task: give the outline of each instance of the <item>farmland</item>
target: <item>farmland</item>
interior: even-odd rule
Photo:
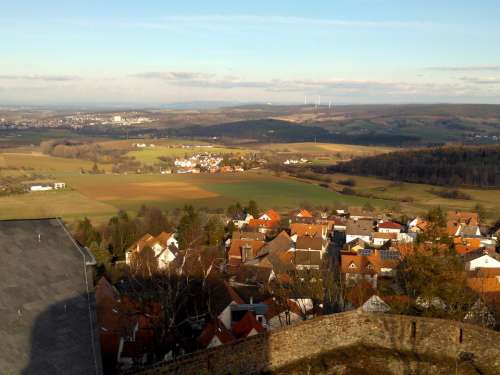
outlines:
[[[92,162],[78,159],[60,158],[45,155],[33,148],[12,149],[0,154],[0,175],[11,175],[17,173],[34,173],[48,179],[64,181],[68,186],[67,190],[24,194],[0,197],[0,218],[11,218],[45,216],[60,216],[71,221],[78,217],[87,216],[100,220],[107,218],[120,209],[135,211],[143,204],[155,205],[167,209],[182,207],[186,204],[192,204],[197,207],[212,209],[224,208],[234,202],[255,199],[261,207],[272,207],[282,210],[291,209],[304,202],[316,205],[332,205],[339,204],[360,206],[369,201],[375,206],[384,207],[390,203],[383,200],[372,201],[365,198],[344,196],[334,191],[308,183],[277,177],[265,171],[251,171],[235,174],[162,175],[156,174],[81,174],[79,170],[91,168]],[[109,166],[104,165],[104,169],[109,170]]]
[[[479,203],[490,213],[500,211],[500,194],[499,190],[459,189],[471,196],[471,200],[448,199],[440,197],[430,192],[434,187],[422,184],[400,183],[369,177],[348,176],[341,174],[330,175],[331,183],[302,180],[284,175],[279,176],[265,170],[258,170],[225,174],[174,174],[170,175],[125,173],[111,174],[111,164],[100,164],[99,168],[107,173],[99,174],[80,173],[92,168],[93,161],[55,157],[43,154],[35,147],[24,147],[4,150],[0,155],[0,177],[35,173],[37,180],[59,180],[67,183],[68,189],[60,191],[20,194],[0,197],[0,219],[45,216],[61,216],[69,221],[86,215],[98,221],[106,220],[120,209],[135,211],[143,204],[152,205],[167,209],[181,208],[186,204],[214,210],[224,208],[237,201],[244,202],[254,198],[262,208],[274,208],[284,212],[303,204],[337,207],[362,206],[368,203],[375,208],[395,208],[409,214],[426,211],[429,207],[439,205],[444,208],[471,209]],[[261,152],[265,154],[300,154],[318,162],[334,163],[354,156],[369,155],[391,151],[386,147],[370,147],[316,143],[294,143],[284,144],[246,145],[244,149],[218,145],[206,149],[212,152],[229,153]],[[145,164],[154,164],[160,155],[178,156],[191,152],[198,152],[205,147],[182,148],[173,146],[180,144],[178,140],[143,140],[146,144],[154,143],[155,147],[128,152]],[[99,142],[102,147],[130,150],[131,144],[140,140]],[[346,187],[337,182],[343,179],[355,180],[354,194],[342,194],[338,192]],[[207,144],[194,140],[181,143],[202,146]]]

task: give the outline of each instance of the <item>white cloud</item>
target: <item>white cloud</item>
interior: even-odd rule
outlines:
[[[480,85],[493,85],[500,84],[500,78],[492,77],[471,77],[465,76],[460,78],[460,81],[461,80],[468,83]]]
[[[500,65],[472,65],[468,66],[440,66],[428,67],[425,69],[430,70],[444,72],[462,72],[485,71],[500,71]]]
[[[0,75],[0,80],[17,81],[39,81],[58,82],[75,81],[80,80],[80,76],[70,75]]]
[[[439,95],[450,96],[473,95],[479,91],[474,86],[478,84],[492,84],[497,83],[496,79],[462,77],[458,81],[438,83],[432,82],[414,82],[374,80],[324,79],[280,79],[258,80],[248,80],[235,76],[226,76],[220,77],[215,74],[210,74],[191,72],[176,73],[172,72],[146,72],[131,76],[140,79],[152,79],[164,81],[166,85],[195,89],[230,90],[258,90],[270,93],[321,95],[361,95],[386,97],[399,96],[410,97],[416,95],[422,96]]]

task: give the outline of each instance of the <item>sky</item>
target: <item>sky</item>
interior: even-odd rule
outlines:
[[[496,0],[289,0],[245,1],[207,0],[203,1],[127,0],[18,0],[14,1],[0,0],[0,104],[75,104],[124,103],[147,105],[201,101],[293,103],[332,101],[339,104],[358,103],[500,103],[500,1]]]

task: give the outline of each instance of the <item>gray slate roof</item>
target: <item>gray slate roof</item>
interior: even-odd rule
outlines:
[[[346,229],[346,233],[352,235],[363,235],[370,236],[373,231],[373,222],[370,220],[355,220],[349,219],[347,223]]]
[[[92,262],[93,258],[76,244],[58,219],[41,219],[37,220],[16,220],[0,221],[0,334],[2,345],[0,353],[0,374],[35,374],[40,375],[75,374],[101,374],[100,353],[96,332],[94,298],[92,293],[87,293],[87,284],[92,292],[92,276],[84,264]]]

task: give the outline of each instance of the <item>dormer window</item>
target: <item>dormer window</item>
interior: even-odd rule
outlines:
[[[349,269],[356,269],[357,267],[355,263],[351,262],[349,266]]]
[[[366,268],[368,269],[366,270],[371,270],[369,271],[373,270],[373,265],[370,263],[368,263]]]

